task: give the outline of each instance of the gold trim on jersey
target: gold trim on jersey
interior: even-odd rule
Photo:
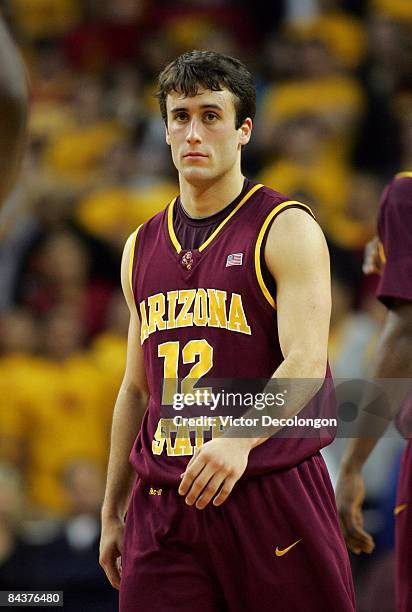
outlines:
[[[404,172],[400,172],[395,175],[395,178],[399,178],[408,177],[412,178],[412,171],[402,171]]]
[[[250,189],[235,208],[233,210],[219,225],[204,243],[198,249],[200,253],[209,246],[209,245],[225,225],[256,191],[264,186],[261,184],[257,184]],[[177,198],[176,198],[169,204],[168,215],[168,229],[170,238],[178,254],[182,251],[182,247],[179,242],[175,233],[173,225],[173,208]]]
[[[378,252],[381,263],[384,264],[386,263],[386,256],[383,244],[379,239],[378,244]]]
[[[239,203],[233,210],[219,225],[209,237],[199,248],[199,252],[202,252],[212,241],[215,237],[221,230],[224,226],[253,194],[260,189],[264,185],[258,184],[253,187],[250,190],[242,199]]]
[[[176,236],[173,225],[173,208],[177,198],[176,196],[169,205],[168,212],[168,229],[170,238],[178,254],[182,249],[182,248]]]
[[[133,236],[132,241],[131,250],[129,258],[129,282],[132,293],[132,295],[134,295],[133,288],[133,281],[132,283],[134,257],[137,235],[139,231],[142,226],[142,223],[134,232],[132,235]]]
[[[311,215],[315,218],[315,216],[309,206],[297,201],[290,200],[277,205],[269,214],[265,220],[260,231],[256,242],[254,259],[255,261],[255,270],[258,282],[264,296],[271,306],[276,310],[276,304],[271,294],[264,281],[261,268],[261,248],[268,226],[277,214],[287,207],[298,205],[308,210]]]
[[[407,503],[403,503],[403,504],[398,505],[394,508],[393,512],[394,516],[396,516],[398,515],[407,508],[408,504]]]

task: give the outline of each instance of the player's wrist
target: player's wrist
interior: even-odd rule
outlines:
[[[264,436],[266,437],[261,436],[259,437],[250,438],[249,440],[251,448],[251,450],[262,444],[268,440],[269,438],[269,436]]]
[[[228,429],[224,436],[219,439],[226,440],[231,440],[235,442],[236,446],[243,449],[248,452],[253,448],[253,439],[248,437],[244,437],[240,438],[234,435],[230,435],[237,433],[235,429]]]
[[[122,507],[109,505],[106,506],[103,504],[101,512],[101,516],[102,522],[121,521],[125,520],[124,519],[125,512]]]

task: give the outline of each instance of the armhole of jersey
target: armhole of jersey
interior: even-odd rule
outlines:
[[[130,254],[129,261],[129,283],[133,298],[134,298],[133,283],[133,271],[134,259],[136,243],[137,236],[140,229],[141,229],[142,225],[140,225],[135,231],[132,235],[132,241]]]
[[[262,274],[261,255],[262,244],[269,228],[275,217],[285,209],[295,207],[305,209],[315,220],[316,218],[309,206],[298,201],[290,200],[277,205],[267,216],[259,232],[255,247],[254,261],[255,265],[255,271],[258,283],[264,296],[273,309],[276,309],[276,303],[265,282]]]

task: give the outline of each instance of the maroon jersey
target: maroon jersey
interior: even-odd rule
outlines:
[[[382,248],[382,260],[384,264],[376,295],[386,304],[390,306],[390,299],[395,298],[412,302],[412,172],[402,172],[395,176],[394,180],[386,187],[381,202],[378,220],[378,230]],[[396,600],[398,612],[407,612],[412,609],[412,585],[410,577],[410,570],[412,562],[412,505],[411,501],[412,479],[412,399],[410,394],[396,417],[396,425],[403,436],[410,439],[403,453],[397,492],[397,502],[394,510],[396,542]]]
[[[385,189],[381,200],[378,221],[378,232],[381,245],[381,258],[384,265],[377,289],[377,296],[386,306],[390,305],[391,299],[399,299],[407,301],[412,301],[412,176],[411,172],[398,173]],[[396,425],[401,434],[406,438],[412,438],[412,397],[408,396],[396,418]]]
[[[219,426],[176,426],[161,414],[161,406],[170,404],[174,393],[183,390],[187,393],[202,386],[202,379],[269,379],[283,360],[278,337],[275,299],[265,282],[261,254],[270,224],[278,214],[290,207],[299,207],[311,213],[306,205],[293,201],[264,186],[250,184],[238,203],[228,208],[229,212],[218,226],[198,248],[183,249],[176,235],[174,225],[174,201],[163,211],[141,226],[136,232],[130,267],[130,280],[141,325],[141,339],[150,398],[138,437],[131,453],[131,462],[144,481],[168,485],[177,485],[192,454],[210,437],[222,435]],[[272,438],[251,451],[246,474],[253,475],[293,466],[314,454],[331,441],[333,437],[315,434],[309,438]]]
[[[381,255],[384,265],[377,290],[377,297],[386,304],[389,298],[403,299],[408,301],[412,301],[412,173],[403,172],[397,175],[394,179],[386,188],[382,197],[378,219],[378,232],[382,247]]]

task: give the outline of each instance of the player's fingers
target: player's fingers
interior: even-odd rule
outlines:
[[[369,553],[373,551],[374,547],[374,543],[373,539],[370,534],[362,529],[358,528],[356,530],[350,531],[343,529],[344,538],[348,546],[353,553],[359,554],[360,552],[364,552]]]
[[[188,465],[184,473],[182,480],[178,489],[178,493],[181,495],[185,495],[192,486],[194,481],[199,475],[205,467],[206,463],[199,455],[194,462],[190,466]]]
[[[118,565],[118,557],[113,556],[111,557],[101,558],[100,563],[110,583],[114,588],[119,589],[120,585],[120,573]]]
[[[362,551],[362,543],[356,538],[351,537],[347,531],[342,527],[342,531],[346,545],[352,552],[356,554],[360,554]]]
[[[193,464],[199,454],[200,450],[199,448],[195,448],[194,452],[186,467],[186,470]]]
[[[231,477],[227,477],[224,482],[222,486],[220,491],[213,501],[213,505],[218,506],[222,504],[228,497],[233,489],[233,488],[237,481],[237,478]]]
[[[361,552],[372,552],[374,545],[372,537],[362,528],[363,521],[361,516],[361,512],[349,511],[347,512],[342,512],[340,516],[342,528],[345,540],[350,549],[357,554]]]
[[[375,545],[373,539],[369,536],[371,540],[365,539],[361,541],[358,539],[353,539],[349,537],[345,539],[348,547],[352,552],[358,555],[363,552],[369,554],[374,551]]]
[[[207,464],[202,470],[198,476],[194,479],[190,488],[188,491],[185,501],[188,505],[193,505],[206,487],[216,471],[213,465]]]
[[[344,533],[348,539],[361,543],[364,538],[364,534],[365,534],[364,530],[355,523],[352,517],[346,518],[343,522]]]
[[[360,544],[356,541],[353,540],[349,538],[350,539],[345,540],[348,548],[351,552],[357,555],[358,555],[362,552],[362,548]]]
[[[362,527],[358,526],[357,529],[355,539],[356,537],[356,545],[360,548],[360,552],[364,552],[369,553],[373,551],[374,547],[374,542],[372,536],[363,529]]]
[[[221,473],[215,473],[209,481],[206,486],[203,490],[201,495],[198,498],[196,504],[196,509],[203,509],[211,500],[215,496],[225,479],[225,475]]]

